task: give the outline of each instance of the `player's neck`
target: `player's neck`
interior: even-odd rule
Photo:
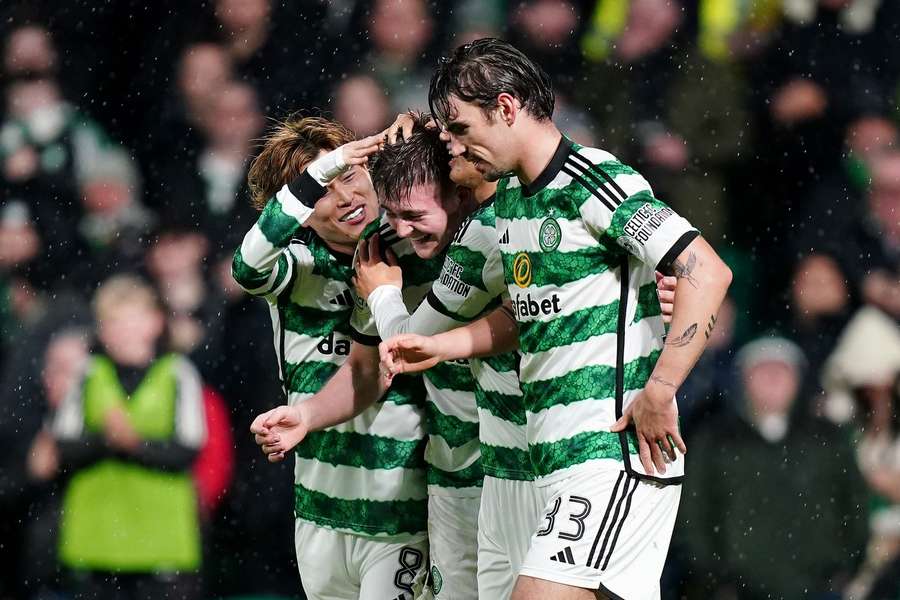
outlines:
[[[549,119],[545,121],[531,121],[523,131],[522,139],[528,139],[527,151],[523,153],[515,172],[520,181],[526,185],[530,184],[539,177],[553,158],[559,145],[562,135],[553,122]]]
[[[356,243],[341,243],[325,240],[325,244],[332,252],[340,254],[348,255],[352,256],[354,252],[356,247]]]
[[[473,194],[476,202],[480,205],[489,199],[495,194],[497,186],[497,182],[485,181],[473,190]]]

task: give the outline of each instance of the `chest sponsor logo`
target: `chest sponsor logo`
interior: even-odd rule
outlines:
[[[336,339],[334,334],[332,331],[327,337],[323,338],[317,346],[317,350],[324,355],[336,355],[345,356],[349,355],[351,342],[347,339],[341,338]]]
[[[512,277],[515,284],[521,288],[527,288],[532,283],[532,267],[530,257],[525,253],[520,253],[514,257],[512,268]]]
[[[655,231],[670,217],[676,213],[670,208],[665,206],[655,207],[649,203],[645,203],[628,219],[623,228],[623,235],[619,236],[616,241],[623,248],[633,253],[650,239]]]
[[[562,232],[558,222],[554,217],[549,217],[543,221],[540,227],[539,234],[539,244],[542,250],[546,252],[553,251],[560,245]]]
[[[512,305],[514,316],[520,320],[526,317],[550,316],[561,312],[560,299],[559,295],[555,293],[548,298],[544,298],[539,300],[532,297],[531,292],[524,295],[518,294],[512,300]]]

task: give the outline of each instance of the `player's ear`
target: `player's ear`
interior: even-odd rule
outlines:
[[[518,100],[513,96],[507,93],[500,93],[497,98],[497,110],[501,121],[507,124],[507,126],[512,126],[516,119],[520,106]]]

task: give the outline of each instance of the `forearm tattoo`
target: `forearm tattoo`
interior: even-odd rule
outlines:
[[[666,346],[683,347],[689,344],[693,339],[697,332],[698,327],[696,322],[687,328],[680,336],[672,337],[668,337],[665,342]]]
[[[670,388],[677,390],[677,386],[672,383],[665,380],[659,376],[653,375],[650,380]]]
[[[686,279],[695,289],[698,288],[698,283],[692,274],[697,265],[697,258],[695,252],[689,252],[689,253],[686,263],[682,264],[677,258],[672,264],[672,270],[677,279]]]
[[[710,320],[707,325],[706,329],[705,334],[707,341],[711,336],[713,331],[717,320],[715,315],[711,315]]]

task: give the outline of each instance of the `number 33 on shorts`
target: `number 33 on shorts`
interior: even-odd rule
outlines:
[[[624,471],[586,470],[560,483],[554,493],[549,494],[542,520],[532,537],[529,550],[520,573],[537,578],[589,589],[600,589],[610,598],[657,598],[660,574],[667,553],[680,495],[680,486],[665,486],[641,481]]]

